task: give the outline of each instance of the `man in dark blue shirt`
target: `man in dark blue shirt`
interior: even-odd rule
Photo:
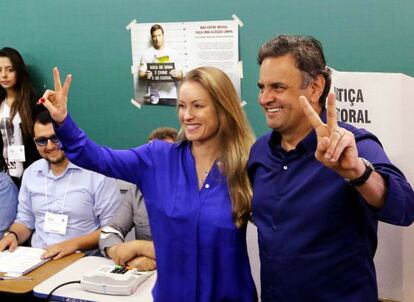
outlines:
[[[378,220],[397,225],[410,225],[414,218],[414,192],[402,173],[390,162],[379,141],[373,134],[336,120],[335,95],[329,93],[331,79],[320,42],[311,37],[281,35],[264,44],[259,51],[258,60],[260,66],[259,87],[259,102],[263,109],[268,126],[274,130],[259,138],[252,148],[248,165],[249,173],[254,188],[253,205],[253,217],[258,227],[261,264],[262,301],[311,302],[359,302],[378,302],[376,278],[373,260],[377,245],[377,226]],[[328,102],[325,110],[326,97]]]

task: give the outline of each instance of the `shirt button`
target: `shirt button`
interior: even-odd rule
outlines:
[[[276,231],[278,230],[278,227],[276,225],[272,225],[273,230]]]
[[[283,166],[283,169],[286,170],[289,168],[287,166]]]
[[[207,189],[211,186],[209,184],[205,184],[205,188]]]

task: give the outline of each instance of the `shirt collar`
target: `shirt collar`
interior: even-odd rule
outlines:
[[[304,151],[302,152],[310,151],[314,152],[315,151],[317,146],[317,142],[316,131],[313,129],[303,140],[299,142],[295,149],[299,151]],[[270,136],[269,141],[269,145],[272,151],[278,148],[281,148],[281,137],[280,133],[274,130],[273,130]],[[320,115],[321,120],[325,123],[326,123],[326,111],[327,110],[323,109]]]
[[[41,159],[41,165],[39,165],[37,171],[41,173],[45,176],[48,176],[50,171],[50,165],[48,161],[44,159]],[[63,173],[57,177],[61,177],[65,176],[68,171],[72,169],[80,170],[81,168],[78,166],[74,164],[69,161],[68,165]]]

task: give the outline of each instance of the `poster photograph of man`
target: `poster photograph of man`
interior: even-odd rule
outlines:
[[[140,105],[152,105],[175,106],[177,102],[177,92],[181,81],[187,71],[200,66],[211,66],[219,68],[228,74],[237,90],[240,94],[240,78],[238,60],[238,30],[237,23],[233,20],[227,21],[181,22],[155,23],[136,23],[131,26],[132,57],[133,61],[132,69],[134,88],[134,101]]]
[[[165,35],[163,27],[159,24],[155,24],[150,27],[151,46],[145,50],[141,58],[139,68],[139,78],[147,89],[144,95],[144,101],[145,103],[175,106],[177,98],[177,82],[181,80],[183,76],[183,71],[178,62],[176,51],[165,44]]]

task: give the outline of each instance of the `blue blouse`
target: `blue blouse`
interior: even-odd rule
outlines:
[[[251,151],[248,167],[254,189],[253,204],[253,217],[258,227],[261,267],[262,301],[275,301],[298,302],[308,301],[327,302],[378,302],[375,269],[373,259],[377,245],[377,228],[378,220],[398,225],[410,225],[414,219],[414,192],[402,173],[390,162],[376,137],[367,131],[341,123],[340,125],[355,134],[359,155],[374,164],[375,170],[383,176],[387,184],[387,192],[384,206],[380,209],[373,208],[339,175],[316,160],[314,155],[317,143],[314,130],[292,150],[287,153],[280,145],[280,133],[272,132],[258,139]],[[326,121],[326,116],[322,113],[322,119]]]
[[[220,172],[216,164],[212,168],[201,190],[199,190],[194,158],[191,152],[190,143],[186,142],[171,144],[156,140],[148,144],[126,150],[115,150],[100,146],[88,139],[84,132],[77,127],[69,115],[62,126],[56,128],[56,133],[61,141],[66,155],[70,160],[78,165],[112,177],[119,178],[137,184],[144,196],[150,221],[156,253],[158,276],[153,292],[154,301],[257,301],[257,295],[250,269],[246,243],[246,228],[237,229],[232,221],[231,202],[225,177]]]

